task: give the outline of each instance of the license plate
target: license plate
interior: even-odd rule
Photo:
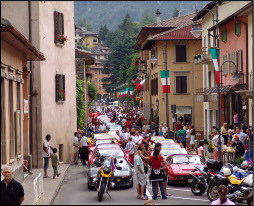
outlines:
[[[121,178],[117,178],[116,181],[121,181]]]
[[[188,179],[188,183],[192,183],[193,179]]]

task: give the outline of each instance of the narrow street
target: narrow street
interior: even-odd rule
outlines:
[[[136,185],[132,188],[116,188],[110,191],[111,200],[107,194],[105,194],[101,203],[97,199],[97,190],[89,190],[87,187],[87,179],[86,174],[87,170],[87,166],[83,166],[80,164],[78,165],[71,165],[68,170],[66,176],[58,193],[53,204],[54,205],[111,205],[143,205],[145,201],[136,199]],[[187,184],[184,185],[180,184],[181,185],[167,186],[169,193],[173,195],[166,200],[162,200],[160,196],[155,202],[159,205],[210,205],[210,201],[206,198],[206,193],[201,196],[195,196],[191,193],[189,185]],[[151,196],[152,194],[152,188],[149,182],[147,188]],[[134,179],[134,183],[137,182],[135,174]],[[147,177],[148,180],[148,174]]]

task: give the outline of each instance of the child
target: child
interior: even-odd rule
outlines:
[[[51,154],[52,167],[53,167],[54,172],[53,179],[55,179],[55,176],[59,177],[60,175],[60,173],[58,173],[57,166],[58,164],[60,168],[60,163],[58,159],[58,157],[56,153],[57,153],[57,149],[55,147],[53,150],[53,154]]]

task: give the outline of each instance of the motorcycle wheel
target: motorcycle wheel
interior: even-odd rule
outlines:
[[[207,196],[210,201],[214,201],[214,200],[218,199],[219,195],[218,197],[218,185],[214,184],[209,184],[207,192]]]
[[[92,190],[93,188],[94,187],[90,186],[89,180],[86,181],[88,182],[87,186],[89,190]]]
[[[104,182],[100,184],[102,185],[101,186],[99,191],[98,192],[98,201],[101,202],[103,197],[106,186],[106,183]]]
[[[191,184],[191,190],[193,194],[197,196],[202,196],[200,195],[204,194],[205,190],[205,188],[201,186],[200,187],[199,189],[198,181],[194,180],[193,180]]]

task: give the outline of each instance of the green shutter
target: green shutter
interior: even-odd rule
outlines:
[[[235,22],[235,35],[240,36],[241,32],[241,22]]]
[[[225,42],[227,41],[227,30],[225,29],[223,30],[222,31],[222,41]]]

